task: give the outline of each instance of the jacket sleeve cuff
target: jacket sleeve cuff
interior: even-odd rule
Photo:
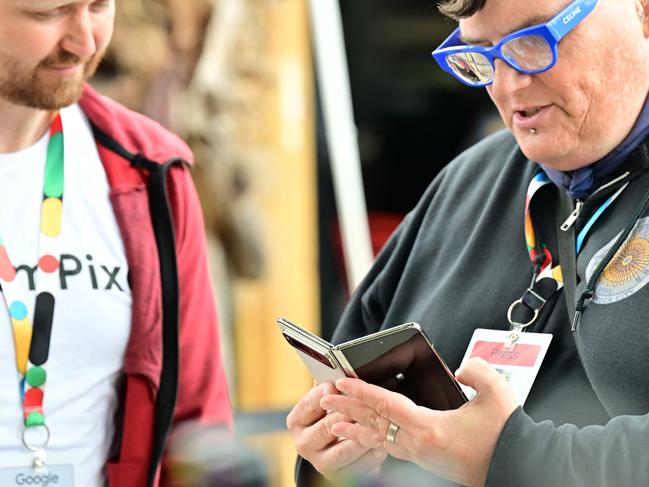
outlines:
[[[522,485],[532,486],[537,483],[531,479],[543,479],[543,465],[549,465],[557,444],[557,433],[554,424],[548,421],[536,424],[524,411],[520,405],[511,415],[503,428],[492,457],[487,477],[486,487],[518,487]]]
[[[295,470],[295,483],[296,487],[333,487],[333,485],[328,482],[308,461],[303,458],[298,456],[296,461]]]

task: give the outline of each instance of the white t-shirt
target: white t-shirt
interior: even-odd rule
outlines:
[[[56,295],[49,359],[45,366],[48,375],[44,393],[44,415],[52,437],[46,451],[48,457],[61,455],[75,466],[76,487],[103,487],[106,483],[104,468],[114,431],[114,415],[117,403],[116,382],[120,374],[130,330],[132,299],[127,280],[128,267],[124,249],[109,199],[109,187],[87,119],[78,105],[61,110],[65,149],[65,175],[61,240],[61,288]],[[26,288],[36,275],[31,273],[37,264],[39,227],[48,133],[33,146],[15,153],[0,155],[0,235],[8,250],[11,261],[18,270],[17,277]],[[0,302],[0,468],[30,466],[32,457],[22,444],[22,405],[20,400],[13,334],[4,298]],[[33,288],[29,290],[28,309],[32,318],[35,294]]]

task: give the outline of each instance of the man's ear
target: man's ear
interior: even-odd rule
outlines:
[[[644,31],[645,37],[649,37],[649,2],[646,0],[636,0],[636,9],[638,16],[639,20],[642,22]]]
[[[636,11],[641,22],[646,22],[648,17],[649,17],[649,8],[647,0],[636,0],[635,5]]]

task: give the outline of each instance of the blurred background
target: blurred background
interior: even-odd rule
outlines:
[[[357,278],[349,275],[349,252],[344,243],[351,240],[377,252],[445,163],[469,145],[502,125],[484,90],[467,89],[437,67],[429,54],[456,26],[441,16],[432,0],[140,0],[117,0],[116,30],[111,50],[92,83],[102,92],[160,122],[182,136],[194,150],[197,161],[194,178],[202,200],[211,255],[214,290],[219,309],[222,345],[241,444],[219,449],[219,432],[187,432],[181,441],[185,465],[175,470],[187,485],[230,485],[219,479],[211,483],[197,479],[229,451],[251,476],[238,485],[291,486],[295,453],[285,427],[286,413],[313,384],[305,368],[280,334],[274,320],[281,315],[329,339]],[[336,62],[318,54],[324,47],[340,46],[346,58],[345,75],[350,83],[354,125],[351,136],[361,160],[343,161],[344,171],[335,185],[328,143],[336,143],[322,115],[347,99],[324,95],[319,75],[327,72]],[[346,190],[363,205],[359,227],[342,229],[340,205],[335,202],[341,179],[353,182],[354,170],[363,178]],[[315,43],[313,26],[322,20],[320,6],[340,15],[343,35],[325,29]]]

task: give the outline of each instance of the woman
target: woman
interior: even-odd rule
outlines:
[[[301,486],[318,473],[333,480],[351,470],[388,470],[397,458],[432,472],[423,485],[435,485],[437,477],[468,486],[596,486],[641,485],[648,479],[649,377],[643,372],[648,341],[644,322],[649,311],[649,193],[649,143],[649,108],[646,103],[649,86],[649,7],[642,0],[449,0],[440,7],[444,13],[459,20],[459,28],[433,54],[442,67],[467,85],[485,88],[509,128],[473,146],[445,168],[393,236],[349,304],[333,339],[339,342],[409,321],[418,321],[449,366],[458,368],[476,329],[500,330],[500,345],[516,347],[522,331],[553,335],[536,380],[528,377],[530,392],[522,408],[519,391],[480,357],[466,361],[456,375],[459,382],[476,390],[475,398],[455,411],[435,411],[417,406],[404,396],[351,378],[320,386],[308,392],[290,413],[287,423],[301,458],[296,475]]]

